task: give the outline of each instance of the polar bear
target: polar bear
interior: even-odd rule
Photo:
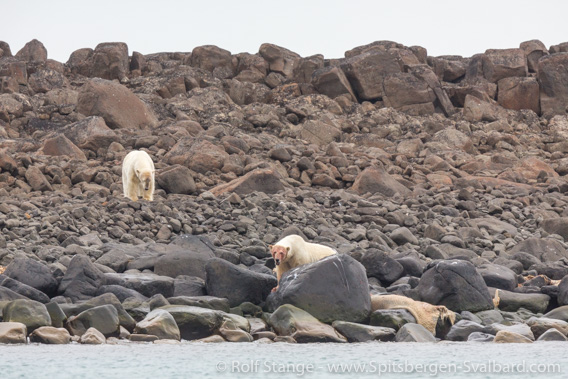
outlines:
[[[134,201],[137,201],[139,196],[141,196],[146,200],[153,201],[154,187],[155,171],[154,164],[149,154],[143,151],[132,151],[124,157],[122,168],[122,179],[124,196],[129,198]]]
[[[269,245],[270,252],[275,262],[276,266],[274,270],[277,275],[277,281],[279,282],[283,274],[291,269],[305,264],[312,263],[331,255],[338,254],[335,250],[327,246],[319,244],[306,242],[300,235],[288,235],[273,245]],[[278,286],[272,289],[274,293],[278,288]]]

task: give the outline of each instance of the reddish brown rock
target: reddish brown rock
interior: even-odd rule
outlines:
[[[402,72],[396,51],[371,51],[355,56],[346,60],[341,64],[341,68],[344,72],[359,99],[364,100],[372,100],[382,98],[383,94],[383,79],[388,75]]]
[[[225,70],[229,75],[223,78],[229,78],[233,76],[237,63],[237,59],[233,60],[230,52],[213,45],[206,45],[194,48],[191,55],[191,65],[211,72],[215,70]]]
[[[542,56],[548,55],[548,51],[545,46],[541,41],[537,40],[532,40],[520,43],[520,48],[525,54],[527,58],[527,64],[529,72],[536,72],[538,68],[538,61]]]
[[[58,156],[65,155],[77,160],[86,161],[87,159],[84,153],[64,135],[57,135],[56,137],[50,138],[45,141],[43,146],[41,150],[43,154],[51,156]]]
[[[268,63],[270,71],[282,74],[287,78],[291,78],[293,76],[294,70],[299,63],[301,58],[298,54],[277,45],[265,43],[260,46],[259,53]]]
[[[68,125],[62,129],[63,134],[79,147],[96,151],[100,148],[106,148],[113,142],[118,141],[118,135],[108,127],[102,117],[95,116],[91,116],[72,124]]]
[[[505,108],[514,110],[529,109],[540,115],[540,88],[536,78],[526,77],[511,77],[503,79],[498,82],[498,96],[497,100],[500,105]]]
[[[126,79],[129,71],[129,64],[128,47],[126,43],[116,42],[111,43],[102,43],[97,45],[90,58],[91,64],[89,77],[97,77],[110,80],[115,79],[122,80]]]
[[[25,175],[26,180],[31,187],[35,191],[53,191],[51,186],[44,175],[39,168],[35,166],[31,166],[26,170]]]
[[[434,114],[434,109],[433,101],[437,98],[432,89],[428,86],[426,82],[409,73],[399,73],[389,75],[384,78],[383,86],[384,90],[383,99],[386,105],[413,115],[419,115]]]
[[[326,95],[332,98],[345,94],[349,96],[353,102],[357,100],[349,82],[340,68],[336,67],[326,67],[318,70],[313,73],[312,83],[319,93]]]
[[[68,85],[68,81],[65,76],[57,71],[50,69],[44,69],[37,71],[30,76],[28,83],[32,90],[36,93],[45,93],[52,90],[64,87]]]
[[[504,109],[502,108],[493,101],[490,102],[481,100],[471,95],[466,95],[463,111],[464,118],[470,122],[485,121],[495,121],[504,115]]]
[[[99,116],[103,117],[107,125],[113,129],[142,129],[148,127],[154,127],[157,123],[157,119],[147,106],[133,93],[124,86],[118,83],[102,79],[95,78],[86,83],[82,88],[79,94],[78,100],[77,111],[87,116]]]
[[[391,197],[398,194],[404,196],[410,194],[410,190],[391,176],[382,168],[370,166],[358,175],[352,187],[353,190],[359,194],[372,193],[372,194],[379,193],[387,197]]]
[[[47,50],[41,42],[36,39],[34,39],[27,43],[21,50],[16,53],[15,57],[20,60],[28,62],[45,62],[47,59]]]
[[[248,173],[242,177],[236,179],[228,183],[214,187],[211,191],[215,196],[219,196],[225,193],[235,193],[239,195],[245,195],[256,191],[271,194],[277,193],[285,188],[281,180],[281,176],[275,170],[269,169],[258,169]]]
[[[342,133],[340,129],[335,125],[331,121],[325,122],[318,120],[310,120],[305,122],[300,130],[300,138],[308,141],[308,142],[323,146],[334,141],[338,141]]]
[[[520,49],[490,49],[485,52],[482,59],[484,77],[489,81],[495,83],[504,78],[511,77],[524,77],[528,75],[528,70],[524,51]]]
[[[554,115],[564,115],[568,114],[568,53],[560,53],[542,57],[538,63],[538,78],[540,85],[540,103],[542,114],[546,117],[550,117]]]
[[[224,163],[228,156],[224,149],[211,143],[210,141],[187,137],[180,140],[164,157],[165,161],[171,164],[179,164],[187,167],[197,172],[205,174],[209,171],[219,170],[223,167]]]

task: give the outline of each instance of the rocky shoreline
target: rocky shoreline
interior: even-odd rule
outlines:
[[[0,343],[118,343],[122,340],[173,344],[183,340],[217,342],[288,342],[437,341],[522,342],[567,340],[568,330],[568,179],[568,116],[568,42],[547,48],[539,41],[528,41],[513,49],[487,51],[472,57],[429,57],[425,48],[381,41],[347,51],[344,58],[304,57],[277,45],[263,44],[257,54],[234,54],[214,46],[202,46],[185,53],[130,54],[125,43],[106,43],[74,52],[66,64],[50,60],[42,43],[34,39],[13,56],[7,42],[0,43]],[[268,246],[289,233],[335,248],[340,254],[300,268],[284,276],[278,292],[270,294],[276,283]],[[155,201],[132,201],[122,196],[121,163],[124,155],[138,148],[149,153],[157,167]],[[411,305],[376,308],[381,293],[413,299]],[[450,318],[435,316],[445,308]]]

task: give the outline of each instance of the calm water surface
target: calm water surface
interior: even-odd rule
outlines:
[[[0,378],[159,378],[319,378],[426,378],[430,377],[449,378],[533,378],[568,378],[568,342],[550,342],[527,344],[461,343],[379,343],[341,344],[277,344],[236,343],[207,344],[186,342],[178,345],[129,344],[113,345],[0,345]]]

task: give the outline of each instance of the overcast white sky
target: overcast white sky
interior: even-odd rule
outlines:
[[[119,0],[0,0],[0,39],[10,45],[13,55],[34,38],[42,42],[48,50],[48,57],[65,63],[73,51],[86,47],[94,48],[100,42],[126,42],[129,48],[129,54],[135,51],[145,54],[160,52],[190,52],[194,47],[210,44],[216,45],[235,54],[241,52],[256,53],[262,43],[269,42],[285,47],[303,56],[322,54],[327,58],[341,58],[346,50],[378,40],[392,40],[408,46],[418,45],[426,48],[430,56],[449,55],[471,56],[491,48],[515,48],[523,41],[538,39],[548,46],[568,41],[568,0],[387,0],[283,0],[279,1],[261,0],[200,0],[123,1]]]

